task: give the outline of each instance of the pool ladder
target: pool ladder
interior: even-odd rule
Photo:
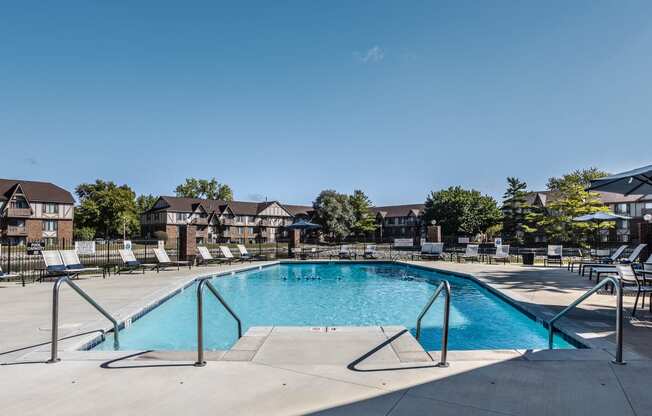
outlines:
[[[54,284],[53,289],[52,327],[51,330],[52,335],[51,348],[51,358],[46,363],[55,363],[59,361],[58,354],[58,328],[59,306],[59,296],[60,288],[63,283],[66,283],[80,295],[85,300],[105,317],[113,324],[114,340],[114,349],[119,349],[119,326],[117,321],[90,296],[71,280],[69,276],[63,276],[58,278]]]
[[[203,333],[203,290],[207,286],[210,291],[228,312],[237,322],[238,340],[242,337],[241,321],[235,313],[222,297],[214,286],[209,281],[210,277],[198,279],[197,296],[197,360],[194,365],[197,367],[202,367],[206,365],[204,358]]]
[[[450,306],[451,290],[449,282],[443,279],[421,312],[417,320],[416,331],[416,339],[419,340],[421,332],[421,322],[423,318],[442,291],[446,292],[443,323],[442,341],[440,361],[438,365],[440,367],[448,367],[447,359],[448,341]]]
[[[616,338],[617,346],[615,359],[611,362],[622,365],[627,364],[623,360],[623,296],[621,282],[615,277],[609,276],[600,282],[556,315],[547,323],[549,332],[548,341],[548,345],[549,349],[553,349],[553,340],[554,326],[555,322],[571,310],[603,287],[610,283],[612,284],[616,291],[617,300],[616,321]]]

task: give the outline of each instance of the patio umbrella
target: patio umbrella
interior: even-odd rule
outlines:
[[[595,212],[597,213],[588,214],[580,216],[573,218],[573,221],[580,222],[588,222],[597,223],[615,221],[619,219],[627,220],[632,218],[631,217],[620,215],[610,212]],[[596,242],[596,249],[597,245],[598,239],[594,237],[594,239]]]
[[[631,195],[645,195],[652,194],[652,165],[647,166],[613,175],[591,181],[591,185],[587,190],[610,192],[622,194],[626,196]]]

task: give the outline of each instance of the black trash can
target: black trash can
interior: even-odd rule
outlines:
[[[527,253],[522,253],[522,258],[524,266],[525,265],[534,265],[535,253],[531,252]]]

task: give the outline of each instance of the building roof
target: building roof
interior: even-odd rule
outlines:
[[[284,204],[282,205],[292,216],[303,215],[310,216],[314,210],[313,206],[293,205]]]
[[[600,194],[600,200],[605,204],[622,203],[633,202],[652,201],[652,195],[633,195],[625,196],[621,194],[609,192],[592,191]]]
[[[149,211],[156,211],[162,209],[179,212],[190,212],[195,211],[198,206],[202,206],[206,212],[210,213],[215,212],[220,214],[229,209],[235,215],[240,215],[255,216],[259,214],[271,205],[276,203],[287,211],[291,215],[296,215],[289,211],[286,206],[276,201],[255,202],[239,201],[230,201],[180,197],[170,196],[162,196],[158,199],[164,202],[165,206],[156,205]]]
[[[19,184],[28,201],[61,203],[68,204],[74,204],[74,198],[70,192],[60,187],[48,182],[28,181],[24,180],[4,179],[0,179],[0,201],[5,201],[10,198]]]
[[[371,207],[370,209],[374,214],[379,214],[383,217],[406,217],[411,213],[418,216],[425,210],[425,204],[408,204],[406,205],[397,205],[389,206]]]

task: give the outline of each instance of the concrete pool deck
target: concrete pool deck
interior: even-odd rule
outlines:
[[[597,348],[582,350],[527,351],[450,351],[448,368],[433,367],[439,352],[426,353],[415,348],[409,337],[388,345],[356,367],[359,372],[347,368],[348,364],[398,331],[398,327],[340,328],[329,332],[327,328],[254,328],[232,349],[231,360],[223,353],[209,354],[207,367],[193,368],[194,354],[140,353],[126,359],[127,352],[100,353],[79,351],[62,351],[63,362],[52,365],[43,364],[49,353],[49,344],[7,353],[26,346],[48,342],[52,283],[35,284],[24,288],[0,282],[0,364],[0,399],[2,415],[65,415],[97,413],[100,405],[104,414],[248,414],[467,415],[553,415],[566,414],[609,415],[652,414],[652,400],[648,389],[652,376],[652,317],[646,309],[635,321],[626,313],[625,341],[627,365],[619,366],[609,363],[613,347],[614,297],[598,293],[560,323]],[[412,263],[471,275],[517,301],[526,309],[544,319],[561,309],[591,286],[587,279],[561,269],[436,262]],[[237,265],[107,278],[95,277],[80,280],[79,284],[112,313],[124,317],[199,276],[242,267]],[[61,337],[86,330],[108,327],[105,321],[70,290],[62,290]],[[629,312],[634,298],[625,298],[625,305]],[[61,349],[70,349],[74,344],[60,343]]]

